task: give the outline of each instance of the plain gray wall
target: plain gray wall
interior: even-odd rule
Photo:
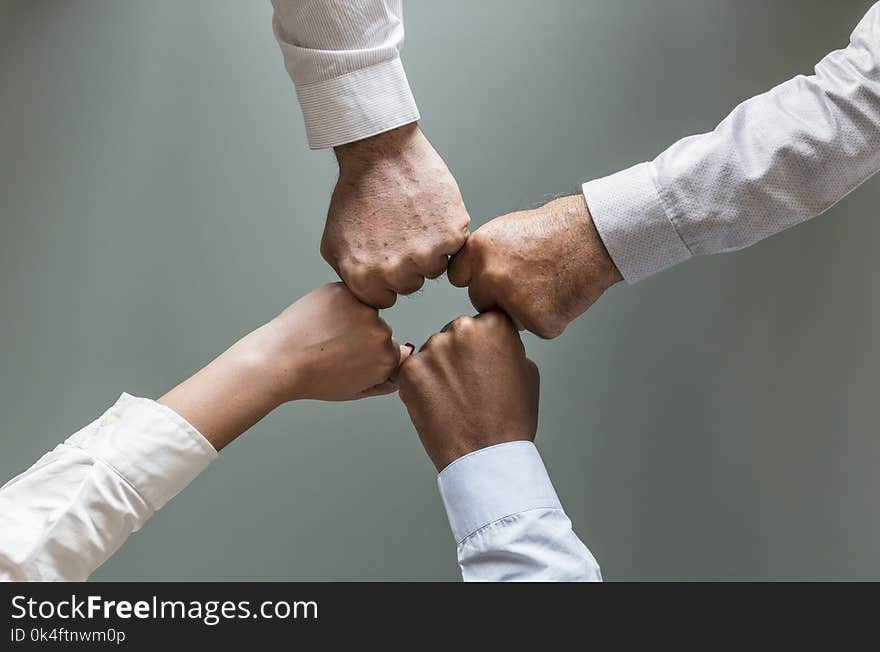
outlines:
[[[336,166],[329,152],[308,152],[295,96],[271,33],[269,2],[86,1],[6,0],[0,4],[0,408],[3,419],[0,477],[10,477],[108,407],[122,391],[156,397],[300,295],[333,277],[317,249]],[[695,260],[632,287],[617,286],[557,341],[526,340],[543,373],[539,445],[571,519],[611,580],[811,579],[880,579],[880,491],[878,423],[880,182],[874,179],[823,217],[741,253]],[[711,129],[737,102],[802,72],[846,40],[870,1],[643,0],[427,2],[407,1],[404,59],[428,135],[456,175],[476,227],[493,216],[578,190],[580,182],[652,157],[679,137]],[[455,552],[430,465],[396,396],[351,404],[302,403],[283,407],[242,438],[93,577],[104,580],[458,579]],[[385,314],[400,339],[420,342],[470,304],[444,277]]]

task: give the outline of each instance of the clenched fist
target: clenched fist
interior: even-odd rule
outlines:
[[[358,298],[376,308],[387,308],[395,303],[397,294],[409,294],[421,288],[425,278],[437,278],[447,269],[448,256],[457,252],[467,239],[470,220],[456,182],[443,161],[414,123],[367,139],[335,148],[341,172],[331,200],[321,246],[321,254]]]
[[[340,282],[320,287],[301,298],[272,320],[249,336],[261,347],[262,357],[270,362],[265,372],[280,403],[300,399],[335,401],[349,400],[394,392],[397,386],[388,379],[395,373],[400,361],[408,355],[392,337],[391,328],[379,317],[376,309],[362,303]]]
[[[397,390],[393,377],[399,364],[411,354],[411,346],[400,346],[393,340],[390,327],[378,316],[377,310],[360,302],[341,282],[320,287],[297,301],[272,320],[248,334],[194,375],[157,400],[175,411],[200,431],[218,451],[281,404],[300,399],[349,400],[391,393]]]
[[[607,288],[622,279],[597,232],[583,196],[575,195],[554,200],[537,209],[517,212],[498,217],[477,229],[450,262],[448,276],[451,283],[459,287],[468,286],[473,306],[481,312],[495,308],[503,309],[518,326],[545,338],[553,338],[561,334],[568,324],[589,308]]]
[[[520,440],[534,440],[537,428],[539,389],[539,370],[527,357],[518,333],[508,317],[496,310],[473,317],[460,317],[440,333],[433,335],[418,353],[411,356],[401,365],[398,378],[399,396],[404,403],[426,451],[439,472],[456,459],[473,451],[497,444]]]

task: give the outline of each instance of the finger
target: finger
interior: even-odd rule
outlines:
[[[438,343],[444,341],[442,340],[447,339],[451,336],[443,332],[438,332],[431,335],[426,341],[419,349],[419,352],[421,352],[432,347],[436,347]]]
[[[456,254],[466,243],[470,236],[470,232],[469,228],[471,221],[470,215],[465,214],[465,220],[457,232],[450,234],[443,246],[443,250],[447,255],[452,256]]]
[[[415,351],[415,345],[411,343],[407,343],[403,345],[396,345],[399,347],[400,355],[396,369],[389,380],[396,382],[397,376],[401,367],[405,362]]]
[[[400,275],[391,285],[390,290],[400,295],[407,295],[412,294],[421,289],[425,281],[424,277],[417,273],[410,273],[412,274]]]
[[[506,312],[500,309],[495,309],[487,312],[481,313],[474,318],[487,323],[491,327],[509,329],[511,335],[514,336],[519,345],[521,352],[525,351],[524,345],[518,331],[516,321]]]
[[[457,254],[451,257],[447,272],[447,276],[451,284],[457,287],[465,287],[471,283],[473,248],[469,246],[470,238]]]
[[[397,377],[400,367],[412,354],[415,348],[413,344],[409,343],[400,346],[395,340],[394,344],[399,350],[399,361],[397,367],[391,377],[387,380],[377,384],[360,392],[357,397],[361,398],[380,396],[390,394],[398,391]]]
[[[498,307],[498,303],[493,293],[485,287],[477,282],[469,286],[468,291],[469,297],[474,308],[481,313],[489,311]]]
[[[359,290],[350,286],[348,287],[359,300],[368,305],[378,309],[386,309],[391,307],[396,303],[397,295],[394,291],[386,288],[373,288],[366,290]]]
[[[398,387],[396,383],[390,380],[388,380],[362,391],[358,394],[358,398],[364,398],[387,395],[398,391]]]
[[[442,275],[447,269],[449,262],[449,256],[441,253],[436,255],[428,260],[427,259],[420,268],[425,277],[429,279],[435,279]]]
[[[374,273],[361,266],[356,266],[346,261],[342,261],[339,265],[337,271],[341,279],[353,294],[362,302],[378,309],[390,308],[396,302],[397,294],[386,287],[385,283]]]

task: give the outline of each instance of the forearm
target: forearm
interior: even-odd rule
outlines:
[[[355,7],[345,0],[274,0],[273,28],[284,58],[285,65],[294,83],[305,121],[310,148],[325,148],[359,140],[418,120],[419,116],[399,55],[403,42],[402,3],[398,0],[366,0]]]
[[[266,339],[271,336],[272,322],[242,339],[219,357],[156,402],[125,395],[99,419],[65,441],[0,490],[0,578],[12,580],[85,580],[162,506],[186,486],[216,457],[217,452],[283,401],[271,384],[277,380],[271,370]]]
[[[880,5],[875,5],[858,25],[847,48],[830,54],[817,65],[814,76],[799,76],[738,106],[713,132],[680,140],[651,162],[584,185],[584,194],[601,237],[626,280],[632,283],[693,256],[740,249],[823,212],[880,169]]]
[[[267,324],[248,335],[195,374],[158,399],[157,402],[170,408],[189,422],[219,451],[263,418],[285,399],[278,395],[276,379],[264,341],[272,324]]]

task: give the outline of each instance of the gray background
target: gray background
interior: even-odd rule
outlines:
[[[334,278],[316,250],[336,169],[330,152],[308,152],[295,96],[271,33],[269,2],[79,1],[0,1],[0,291],[0,477],[10,477],[109,406],[122,391],[156,397],[307,290]],[[874,179],[818,220],[741,253],[696,260],[632,287],[617,287],[555,342],[526,341],[543,372],[540,447],[575,527],[612,580],[802,579],[880,579],[878,389],[880,302],[877,298],[880,182]],[[536,205],[553,194],[577,192],[580,182],[652,157],[679,137],[711,129],[737,102],[799,73],[807,73],[827,51],[843,46],[870,1],[641,0],[428,2],[408,0],[404,60],[423,116],[423,128],[455,173],[476,226],[506,211]],[[304,403],[285,406],[245,435],[93,577],[104,580],[289,579],[458,579],[454,548],[429,464],[396,397],[344,405]],[[444,277],[386,314],[401,340],[420,341],[470,304]]]

